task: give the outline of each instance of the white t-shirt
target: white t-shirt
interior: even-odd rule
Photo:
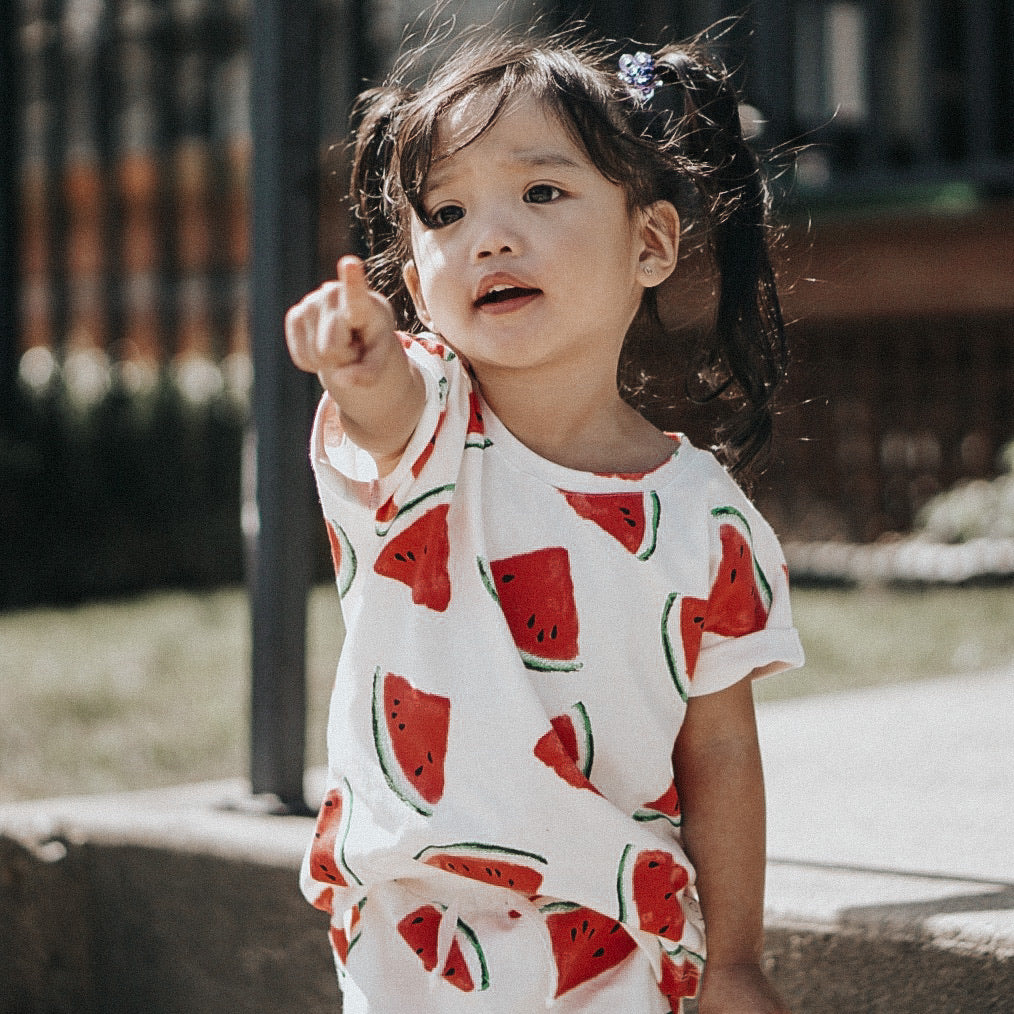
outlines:
[[[445,972],[449,955],[472,962],[471,986],[493,997],[515,971],[492,967],[487,956],[498,948],[480,938],[461,914],[493,911],[522,922],[546,923],[555,975],[545,988],[550,1000],[611,975],[638,949],[663,987],[675,976],[692,993],[706,946],[691,866],[681,846],[671,755],[689,696],[716,692],[753,673],[774,672],[803,663],[799,639],[792,625],[784,560],[773,532],[712,455],[674,436],[672,458],[644,475],[604,475],[573,471],[541,458],[518,441],[485,406],[460,358],[428,336],[404,341],[425,380],[428,399],[420,422],[398,468],[378,481],[373,461],[343,435],[335,404],[323,397],[312,436],[312,457],[333,550],[346,630],[328,724],[329,796],[303,869],[303,889],[309,899],[331,913],[338,967],[370,1001],[379,989],[408,989],[391,970],[390,946],[432,978]],[[586,910],[621,934],[622,945],[600,954],[571,924]],[[370,908],[372,930],[390,938],[372,960],[364,934]]]

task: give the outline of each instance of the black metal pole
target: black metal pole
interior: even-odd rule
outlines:
[[[18,137],[18,113],[17,90],[20,35],[17,3],[0,2],[0,407],[0,415],[11,410],[19,331],[18,290],[18,158],[22,147]]]
[[[317,391],[315,379],[294,369],[287,356],[283,336],[284,311],[316,284],[319,141],[318,25],[316,3],[293,4],[275,0],[259,0],[252,7],[252,92],[253,170],[252,183],[251,340],[254,365],[253,416],[256,438],[256,482],[259,531],[251,567],[252,645],[251,783],[254,794],[274,794],[287,811],[306,811],[303,792],[306,702],[305,671],[306,600],[312,576],[314,505],[306,451],[309,417]]]

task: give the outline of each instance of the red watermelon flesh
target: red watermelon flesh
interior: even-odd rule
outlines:
[[[660,991],[672,1001],[675,1009],[678,1000],[697,996],[701,975],[700,959],[695,960],[688,952],[679,949],[673,954],[664,953],[661,962],[661,979],[659,985]],[[677,962],[676,958],[684,956],[682,961]]]
[[[658,819],[665,819],[675,826],[679,826],[682,820],[680,802],[674,780],[663,795],[651,802],[646,803],[633,814],[635,819],[642,822]]]
[[[429,510],[405,529],[386,542],[375,562],[374,569],[380,575],[402,582],[411,589],[413,602],[436,611],[445,611],[450,601],[451,591],[448,569],[449,541],[447,518],[450,504],[441,504]]]
[[[485,959],[475,934],[466,924],[459,919],[447,959],[441,974],[444,980],[464,992],[474,991],[476,987],[474,978],[466,960],[463,945],[473,956],[480,979],[480,989],[487,989],[489,984]],[[444,913],[434,905],[424,905],[405,916],[397,925],[398,932],[419,957],[424,969],[429,972],[436,968],[439,927]]]
[[[314,907],[328,914],[333,916],[334,912],[334,888],[328,887],[321,892],[312,903]]]
[[[557,971],[557,985],[555,994],[557,998],[586,982],[617,966],[636,949],[636,943],[619,922],[594,910],[564,902],[558,902],[547,906],[541,910],[546,916],[546,922]]]
[[[349,887],[349,877],[359,882],[344,863],[344,840],[338,841],[342,829],[347,834],[351,806],[345,807],[343,790],[333,788],[327,795],[319,811],[309,858],[310,874],[315,881],[340,887]]]
[[[466,435],[466,447],[484,449],[491,446],[492,442],[485,436],[485,425],[482,414],[480,398],[477,392],[473,391],[469,393],[470,412]]]
[[[568,552],[560,547],[551,547],[491,562],[492,583],[489,587],[498,600],[510,631],[526,667],[542,671],[574,671],[583,665],[578,659],[578,619]]]
[[[429,459],[434,451],[437,439],[446,417],[446,409],[438,418],[433,435],[411,467],[411,471],[414,477],[418,478]]]
[[[591,729],[586,709],[581,702],[576,702],[568,712],[550,719],[552,729],[539,739],[534,748],[534,755],[573,787],[588,789],[600,794],[589,780],[593,759],[594,749]]]
[[[535,864],[546,865],[546,859],[536,854],[506,847],[475,842],[463,842],[447,845],[427,847],[414,858],[440,870],[490,885],[516,891],[529,897],[536,895],[543,881],[543,875]]]
[[[683,934],[685,919],[681,902],[681,893],[689,883],[688,872],[671,854],[663,850],[646,850],[637,854],[632,863],[630,853],[633,846],[628,846],[621,861],[619,876],[621,919],[626,920],[629,914],[631,898],[640,929],[678,942]]]
[[[660,514],[660,502],[657,493],[652,491],[646,495],[641,493],[585,493],[561,491],[569,504],[579,516],[596,524],[615,539],[632,554],[646,561],[655,550]]]
[[[681,637],[683,645],[685,665],[688,679],[693,679],[700,651],[702,637],[706,624],[707,600],[685,595],[681,601],[680,618]]]
[[[349,952],[359,938],[359,933],[358,929],[361,918],[360,912],[362,904],[352,907],[348,933],[341,927],[332,926],[329,935],[332,947],[343,967],[347,962]]]
[[[444,789],[444,773],[449,731],[451,705],[448,698],[419,690],[401,675],[388,673],[382,677],[379,667],[375,674],[373,697],[373,726],[375,743],[382,768],[389,785],[401,799],[422,815],[432,816],[434,806],[442,797]]]
[[[767,619],[767,605],[762,598],[754,568],[753,554],[749,542],[733,524],[723,524],[720,529],[722,560],[708,599],[704,629],[722,636],[732,637],[741,636],[763,629]]]

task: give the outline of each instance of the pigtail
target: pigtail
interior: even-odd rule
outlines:
[[[397,116],[409,94],[395,87],[374,88],[360,95],[352,110],[353,121],[356,125],[353,139],[350,196],[359,240],[364,251],[369,284],[390,299],[400,325],[411,319],[412,307],[401,280],[401,267],[409,255],[401,220],[400,203],[390,190],[398,175],[394,168],[397,156],[396,139]]]
[[[741,407],[719,433],[730,467],[738,472],[765,456],[771,446],[774,391],[785,375],[787,355],[784,326],[769,249],[768,192],[759,160],[743,137],[739,116],[739,99],[724,68],[714,67],[680,49],[662,49],[656,63],[661,82],[674,87],[665,89],[673,114],[665,119],[698,193],[718,278],[718,297],[713,337],[694,372],[702,390],[699,400],[738,399]]]

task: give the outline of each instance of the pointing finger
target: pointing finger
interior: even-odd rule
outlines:
[[[365,327],[369,317],[371,306],[364,264],[359,258],[350,255],[342,258],[338,264],[338,275],[342,285],[341,309],[345,316],[351,330],[358,331]]]

